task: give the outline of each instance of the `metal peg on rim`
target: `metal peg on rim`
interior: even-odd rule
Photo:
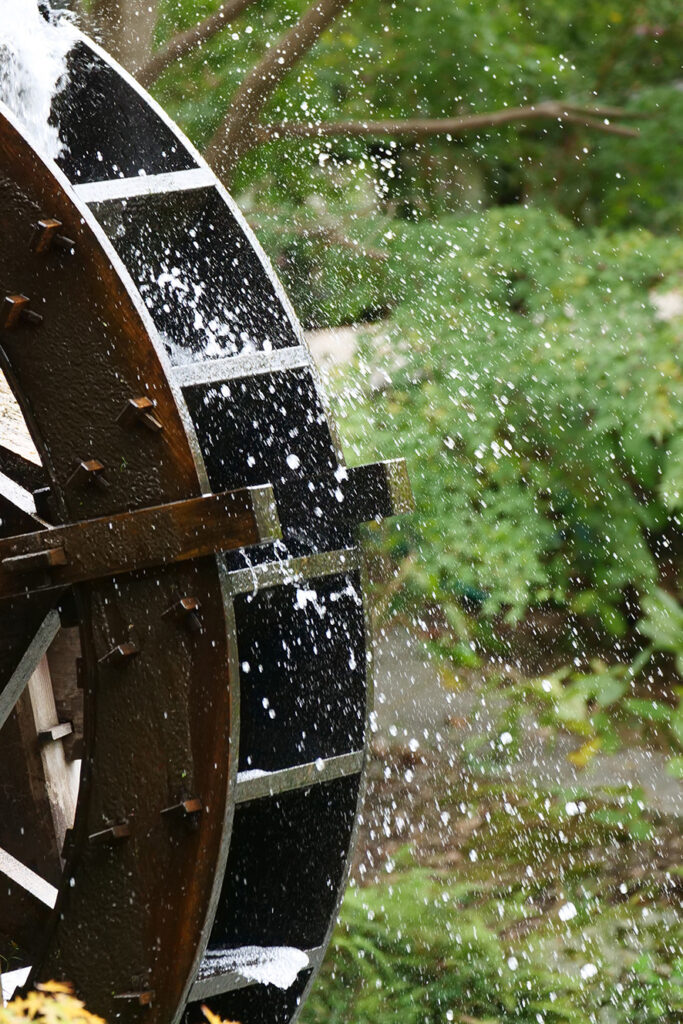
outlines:
[[[172,806],[165,808],[161,811],[162,816],[180,821],[189,827],[193,829],[198,827],[199,820],[203,807],[201,799],[197,797],[190,797]]]
[[[105,467],[99,460],[93,459],[81,461],[66,482],[67,486],[76,485],[95,485],[102,489],[107,489],[109,486],[108,480],[104,477]]]
[[[154,1000],[155,994],[154,990],[150,989],[139,991],[133,991],[115,994],[113,998],[117,1000],[124,1000],[134,1002],[143,1007],[147,1007],[151,1006]]]
[[[52,523],[57,517],[57,509],[52,490],[48,487],[41,487],[32,492],[38,516],[47,522]]]
[[[61,221],[53,218],[43,218],[35,225],[30,247],[38,254],[43,254],[55,248],[65,251],[75,249],[75,242],[59,233],[63,225]]]
[[[138,424],[143,426],[153,432],[162,432],[163,424],[154,413],[155,403],[147,397],[129,398],[116,421],[125,429],[129,429]]]
[[[36,326],[40,325],[43,321],[43,317],[39,314],[29,308],[30,298],[21,294],[7,295],[4,300],[1,324],[3,328],[9,330],[17,327],[23,322]]]
[[[191,596],[184,596],[179,598],[176,602],[162,613],[162,618],[174,619],[179,623],[185,625],[190,632],[200,632],[202,627],[199,612],[201,605],[197,599]]]
[[[109,665],[115,667],[123,667],[139,654],[139,649],[136,644],[130,641],[125,641],[114,647],[98,660],[98,664]]]
[[[99,831],[89,835],[88,839],[91,844],[111,844],[131,837],[131,830],[128,821],[124,820]]]

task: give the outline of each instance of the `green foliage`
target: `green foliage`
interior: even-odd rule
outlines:
[[[391,614],[436,615],[448,654],[466,665],[491,656],[534,670],[524,650],[536,618],[561,613],[564,619],[553,638],[548,692],[525,682],[515,690],[543,704],[543,720],[615,747],[617,722],[633,721],[647,730],[645,717],[623,702],[643,680],[667,701],[669,742],[680,743],[681,719],[669,681],[675,664],[683,664],[683,632],[679,602],[669,591],[678,584],[683,452],[683,380],[678,353],[683,338],[682,291],[683,244],[639,230],[619,233],[581,230],[550,211],[509,207],[487,213],[411,223],[371,215],[372,199],[366,192],[363,211],[353,216],[348,170],[334,166],[318,171],[318,199],[293,210],[282,228],[274,215],[260,214],[261,235],[309,323],[362,321],[373,308],[391,315],[368,333],[352,372],[332,380],[346,442],[358,460],[407,454],[418,506],[415,516],[369,530],[369,542],[390,581],[398,571],[403,586],[388,585]],[[345,265],[339,289],[334,284],[338,265]],[[662,678],[661,653],[670,659]]]
[[[654,827],[645,812],[646,808],[643,791],[638,789],[629,793],[619,806],[599,808],[593,811],[591,816],[593,821],[611,826],[630,839],[638,841],[652,839],[654,835]]]
[[[407,846],[395,852],[383,867],[390,874],[368,886],[347,892],[339,925],[319,981],[303,1011],[304,1024],[340,1023],[385,1024],[397,1018],[418,1024],[444,1022],[544,1022],[548,1024],[674,1024],[683,1008],[681,982],[683,934],[676,912],[675,880],[663,870],[644,879],[639,867],[655,848],[666,851],[672,827],[648,815],[641,792],[617,792],[599,797],[572,790],[543,791],[483,781],[482,776],[468,777],[460,774],[450,793],[443,781],[438,790],[439,807],[448,808],[454,825],[452,845],[445,844],[430,867],[418,863]],[[462,856],[454,873],[449,859],[457,851]]]
[[[556,98],[587,105],[617,104],[644,115],[640,140],[604,136],[577,125],[537,124],[482,131],[451,140],[438,137],[419,144],[370,141],[351,144],[342,138],[323,143],[291,142],[263,147],[243,162],[236,180],[237,188],[276,193],[281,201],[302,201],[302,186],[321,155],[349,162],[361,180],[369,165],[382,203],[390,210],[436,214],[523,199],[548,203],[588,223],[640,224],[664,228],[681,227],[683,185],[670,169],[679,165],[683,154],[683,112],[678,85],[683,28],[676,0],[614,1],[608,9],[596,0],[566,2],[560,12],[551,0],[493,0],[399,5],[379,0],[352,6],[287,79],[268,104],[263,120],[339,120],[415,116],[438,117],[492,110]],[[200,145],[211,136],[244,74],[308,5],[307,0],[262,0],[200,50],[166,73],[155,89],[160,99]],[[160,41],[218,7],[218,0],[163,0],[158,35]]]
[[[683,677],[683,610],[678,602],[668,592],[658,589],[642,601],[644,614],[638,626],[640,632],[651,640],[654,649],[670,653],[675,656],[678,673]]]
[[[675,354],[683,336],[683,319],[660,320],[650,292],[676,288],[683,246],[639,232],[619,235],[586,234],[554,214],[508,207],[483,216],[393,227],[386,289],[403,297],[386,327],[384,344],[372,337],[365,345],[341,413],[346,436],[359,456],[378,446],[385,457],[407,450],[418,510],[412,519],[372,532],[377,545],[397,559],[416,553],[400,602],[477,605],[481,616],[515,621],[550,603],[577,615],[597,618],[617,642],[625,630],[625,594],[652,595],[660,574],[671,567],[664,547],[655,559],[656,538],[679,525],[676,503],[667,484],[683,427],[683,376]]]
[[[580,985],[569,974],[537,964],[533,969],[511,969],[505,947],[485,913],[462,906],[468,895],[465,887],[430,877],[427,871],[416,868],[398,877],[395,881],[368,889],[349,889],[344,905],[342,926],[335,937],[331,959],[326,969],[324,983],[312,995],[305,1011],[306,1024],[340,1024],[351,1019],[358,1024],[389,1024],[397,1019],[409,1024],[440,1024],[444,1019],[458,1021],[463,1014],[481,1021],[537,1022],[539,1013],[547,1023],[587,1024],[588,1019],[576,1005]]]

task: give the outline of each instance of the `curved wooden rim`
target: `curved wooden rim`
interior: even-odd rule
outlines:
[[[230,667],[223,600],[217,561],[214,557],[183,567],[159,569],[156,582],[162,596],[154,619],[148,611],[151,575],[78,587],[87,707],[86,748],[74,834],[56,908],[43,939],[34,974],[97,979],[97,954],[117,986],[112,998],[151,984],[156,985],[155,1018],[166,1021],[173,1015],[193,975],[222,842],[223,814],[203,815],[196,832],[171,834],[158,812],[183,795],[179,781],[169,786],[167,766],[153,772],[146,767],[144,745],[129,753],[139,777],[147,779],[136,796],[150,806],[142,812],[121,792],[131,780],[117,751],[123,741],[112,722],[118,708],[110,693],[115,686],[122,703],[135,710],[137,682],[118,678],[99,662],[124,620],[111,611],[115,599],[131,619],[140,615],[150,637],[158,630],[157,658],[164,644],[175,645],[178,705],[188,702],[188,680],[203,678],[197,693],[211,713],[189,709],[195,735],[186,740],[203,800],[212,807],[228,805],[230,741]],[[23,412],[56,496],[58,522],[71,522],[198,495],[209,489],[189,418],[183,416],[169,382],[169,369],[163,346],[127,271],[86,205],[82,204],[62,172],[31,149],[13,115],[0,109],[0,165],[8,180],[19,183],[23,201],[4,224],[8,240],[3,277],[15,293],[29,293],[45,319],[37,331],[28,325],[1,332],[0,360]],[[135,889],[135,870],[145,879],[145,899],[117,925],[111,903],[124,898],[125,887],[110,876],[105,855],[95,851],[87,838],[107,825],[108,816],[136,818],[138,828],[124,853],[130,890]],[[173,592],[189,583],[200,595],[213,643],[205,639],[191,645],[160,617]],[[165,430],[160,438],[126,434],[103,404],[104,396],[118,391],[119,404],[140,393],[152,397]],[[33,226],[29,211],[59,219],[75,245],[74,254],[39,256],[29,248]],[[69,483],[73,464],[92,455],[102,458],[110,473],[110,488],[105,492],[86,492]],[[150,735],[163,728],[162,715],[148,708]],[[160,744],[172,764],[177,731]],[[130,978],[131,947],[141,956],[136,976]],[[112,1002],[102,1010],[120,1015],[122,1003]],[[145,852],[145,829],[156,837]],[[87,971],[78,968],[85,956],[92,958]],[[144,673],[147,686],[155,670],[148,665]]]

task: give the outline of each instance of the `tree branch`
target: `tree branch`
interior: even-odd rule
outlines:
[[[310,123],[288,122],[252,127],[253,144],[266,143],[277,139],[345,137],[396,137],[419,138],[445,134],[458,135],[475,130],[512,123],[546,119],[578,124],[593,130],[628,137],[638,137],[638,129],[611,123],[610,118],[631,116],[627,111],[616,108],[585,108],[554,101],[548,101],[534,105],[450,118],[426,119],[394,119],[379,121],[358,121]]]
[[[174,36],[155,52],[137,74],[137,80],[148,89],[153,83],[173,62],[187,56],[195,47],[200,47],[238,17],[245,9],[253,4],[256,0],[229,0],[221,4],[218,10],[195,26]]]
[[[350,4],[351,0],[316,0],[300,19],[263,57],[242,82],[231,102],[225,119],[210,141],[205,152],[206,159],[220,172],[227,175],[241,155],[256,144],[254,132],[261,113],[267,101],[288,73],[312,47],[329,24]]]

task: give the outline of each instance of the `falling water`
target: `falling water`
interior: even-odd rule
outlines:
[[[0,24],[2,31],[0,42],[0,98],[21,122],[35,147],[45,156],[54,159],[60,154],[62,147],[57,127],[49,122],[53,97],[65,83],[67,72],[67,55],[73,44],[74,31],[64,11],[54,11],[46,19],[40,11],[37,0],[0,0]]]

